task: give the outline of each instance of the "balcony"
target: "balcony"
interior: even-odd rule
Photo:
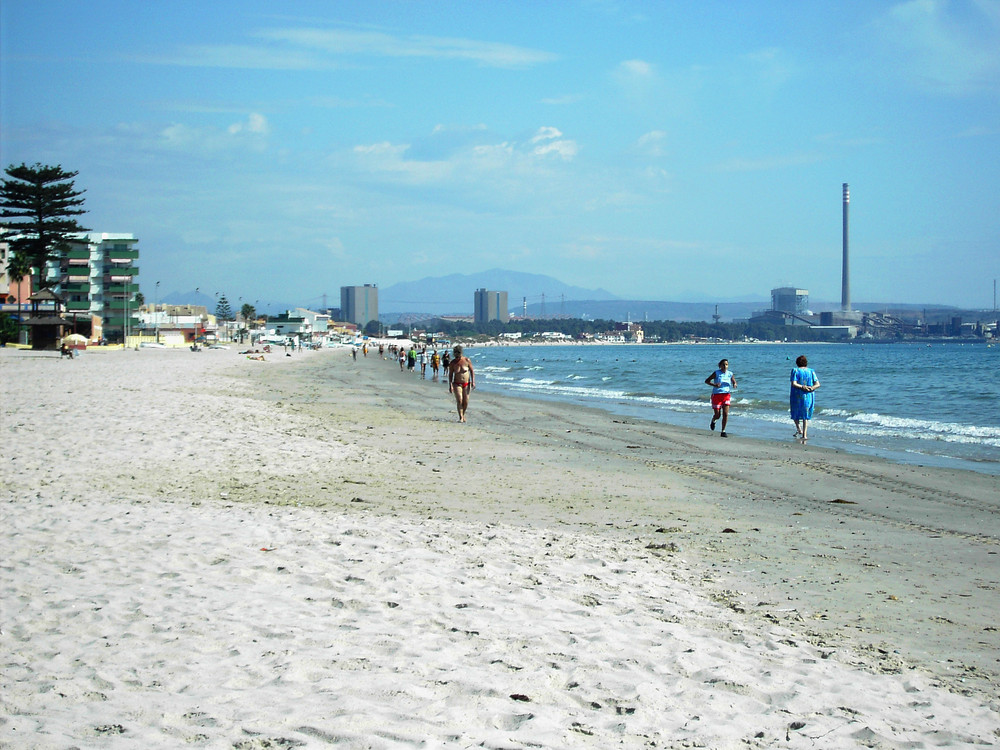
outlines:
[[[63,254],[65,258],[70,261],[84,261],[89,262],[90,258],[90,251],[86,249],[70,249]]]
[[[91,304],[89,300],[85,300],[81,301],[68,301],[66,304],[66,311],[73,312],[89,311],[91,308]]]
[[[106,252],[107,259],[111,262],[129,262],[138,259],[139,255],[139,249],[111,249]]]
[[[124,312],[126,309],[133,313],[138,311],[138,304],[133,300],[126,301],[124,298],[105,300],[104,309]]]
[[[61,293],[65,295],[80,294],[85,295],[89,295],[91,291],[91,285],[88,283],[72,282],[74,283],[62,283],[60,286]]]
[[[76,280],[90,279],[90,266],[71,267],[65,270],[64,276]]]
[[[127,295],[138,291],[138,284],[113,283],[111,284],[106,284],[103,290],[106,295]]]
[[[105,272],[104,277],[105,282],[118,281],[131,281],[131,278],[138,275],[138,268],[132,267],[123,267],[119,268],[109,269]]]

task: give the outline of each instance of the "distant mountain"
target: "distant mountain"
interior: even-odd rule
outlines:
[[[214,314],[216,309],[217,301],[215,297],[196,290],[188,292],[171,292],[155,302],[167,305],[183,305],[204,306],[210,314]],[[257,302],[256,308],[257,314],[276,314],[283,313],[288,310],[303,306],[301,303],[294,303],[277,301],[273,302],[261,302]],[[243,303],[236,299],[229,298],[229,303],[234,312],[239,312]],[[151,298],[148,302],[154,302]]]
[[[172,292],[157,301],[149,300],[149,302],[158,302],[159,304],[174,305],[180,305],[203,306],[207,308],[210,313],[214,313],[216,302],[214,297],[196,290],[188,292]]]
[[[555,318],[563,315],[573,318],[596,319],[637,322],[667,320],[680,322],[703,321],[712,321],[717,309],[722,322],[748,318],[756,311],[769,306],[759,301],[719,303],[650,301],[646,300],[574,300],[559,306],[546,305],[544,312],[539,305],[528,305],[528,315],[532,317]]]
[[[546,309],[551,308],[558,314],[559,306],[565,300],[591,299],[596,300],[615,300],[620,298],[603,289],[586,289],[566,284],[550,276],[495,269],[475,274],[456,274],[440,277],[430,277],[414,282],[403,282],[379,289],[379,313],[423,313],[435,315],[462,314],[472,315],[475,291],[480,288],[508,292],[508,304],[511,310],[520,310],[526,298],[528,305],[541,304],[544,297]]]

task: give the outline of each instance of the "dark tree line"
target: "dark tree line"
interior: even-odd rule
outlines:
[[[645,340],[657,340],[665,342],[677,342],[692,338],[716,338],[726,340],[756,339],[761,340],[817,341],[824,339],[823,333],[804,326],[786,326],[755,322],[733,323],[712,323],[701,321],[646,321],[642,323]],[[426,323],[427,330],[442,333],[452,338],[496,337],[503,333],[521,333],[523,337],[548,332],[558,332],[576,338],[615,330],[620,323],[610,320],[557,319],[541,320],[513,320],[507,323],[497,321],[481,324],[434,319]]]

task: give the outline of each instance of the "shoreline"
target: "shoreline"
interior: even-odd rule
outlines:
[[[886,459],[903,464],[969,470],[1000,477],[999,442],[968,437],[951,440],[949,432],[983,428],[999,434],[1000,426],[995,421],[973,426],[959,419],[920,424],[914,414],[876,406],[852,411],[852,405],[844,402],[832,405],[824,397],[818,409],[811,436],[811,444]],[[487,390],[519,397],[601,409],[617,417],[645,419],[690,429],[700,427],[705,407],[693,394],[674,390],[664,393],[655,385],[607,385],[589,378],[593,373],[585,371],[584,383],[567,382],[557,364],[550,375],[548,364],[543,365],[544,373],[522,372],[517,367],[527,368],[530,347],[520,351],[487,347],[476,357],[474,348],[469,351],[478,366],[487,366],[480,385]],[[737,394],[734,404],[737,429],[743,437],[781,442],[791,435],[791,423],[788,419],[787,393]],[[854,416],[860,416],[862,424],[874,416],[885,431],[854,431],[852,421]],[[767,346],[769,354],[784,356],[788,345]],[[927,426],[932,436],[943,440],[917,439],[923,426]],[[684,359],[697,356],[698,346],[688,346]],[[574,349],[567,349],[555,359],[568,361]],[[905,422],[912,423],[909,429],[918,433],[911,435],[900,425]],[[639,357],[641,351],[632,346],[633,356]],[[941,428],[941,434],[932,431]]]
[[[992,630],[988,591],[1000,591],[1000,477],[968,470],[896,463],[880,457],[815,446],[737,437],[722,442],[706,431],[616,415],[598,408],[473,391],[468,425],[454,425],[458,430],[488,430],[497,438],[545,449],[545,460],[564,462],[569,475],[580,470],[578,450],[587,453],[585,462],[617,477],[643,473],[609,496],[627,497],[632,505],[622,508],[604,507],[615,515],[628,514],[628,524],[617,518],[615,529],[642,528],[653,543],[670,541],[671,534],[657,535],[664,522],[655,501],[663,497],[671,506],[678,502],[669,490],[681,492],[688,510],[673,516],[685,522],[680,539],[701,519],[697,533],[716,537],[699,551],[724,552],[732,559],[713,559],[735,608],[760,611],[758,592],[780,592],[787,615],[776,615],[779,620],[796,619],[795,606],[807,608],[816,628],[832,634],[840,628],[857,631],[857,642],[878,649],[876,636],[893,623],[915,618],[935,622],[934,603],[920,600],[921,583],[908,580],[910,571],[892,571],[908,543],[921,550],[928,537],[949,538],[948,549],[928,551],[922,560],[906,551],[917,577],[941,578],[951,566],[960,563],[941,584],[955,597],[979,599],[978,627],[991,636],[992,654],[970,660],[971,671],[990,670],[988,685],[1000,685],[1000,638]],[[839,584],[819,590],[787,585],[803,562],[810,569],[823,570]],[[847,589],[866,610],[858,619],[839,616],[828,597],[838,589]],[[386,361],[393,388],[434,386]],[[383,397],[389,409],[420,417],[408,389]],[[589,507],[571,506],[585,525],[600,525],[594,502]],[[964,574],[980,567],[991,574],[970,593]],[[555,521],[507,507],[500,514],[504,519],[524,514],[529,523]],[[972,631],[958,654],[973,655],[979,636]],[[943,662],[938,675],[952,680],[963,668]],[[439,384],[445,398],[437,407],[447,411],[452,401],[445,384]],[[515,405],[519,419],[504,418],[507,401]],[[782,543],[799,552],[793,560],[783,559]],[[748,585],[751,572],[762,579],[759,588]],[[740,533],[720,536],[719,523]],[[852,561],[843,557],[850,550],[864,556]],[[964,547],[966,540],[982,546],[974,551]],[[867,634],[865,623],[870,621],[876,632]],[[951,563],[938,571],[937,565],[946,559]],[[967,516],[952,514],[963,507]]]
[[[846,747],[860,719],[817,707],[880,701],[904,684],[893,713],[914,700],[927,701],[941,717],[976,715],[965,738],[1000,730],[1000,639],[993,619],[1000,582],[1000,505],[997,478],[966,471],[907,466],[828,449],[735,438],[724,445],[701,432],[570,406],[473,391],[468,424],[458,425],[446,384],[425,382],[372,353],[353,362],[347,349],[250,361],[231,351],[192,353],[152,350],[68,361],[0,356],[0,376],[14,385],[3,408],[5,437],[16,448],[3,474],[4,517],[16,531],[10,561],[2,573],[4,601],[34,614],[3,623],[3,638],[28,660],[3,681],[9,718],[0,731],[10,741],[14,724],[85,742],[70,725],[80,717],[66,706],[55,710],[45,684],[54,684],[105,718],[134,691],[156,704],[161,698],[126,652],[101,648],[101,632],[133,637],[136,581],[164,596],[140,607],[157,618],[144,663],[164,664],[155,680],[172,680],[199,627],[177,597],[202,595],[222,630],[242,632],[263,614],[260,647],[281,653],[286,643],[320,661],[328,651],[310,649],[344,616],[363,635],[388,618],[399,631],[378,631],[354,645],[371,666],[311,666],[284,688],[242,687],[285,705],[347,670],[358,691],[382,674],[403,687],[408,714],[388,721],[403,736],[414,711],[445,712],[439,699],[487,709],[470,721],[483,742],[490,715],[539,717],[501,720],[505,746],[565,744],[624,736],[692,737],[717,747],[764,743],[711,707],[714,700],[743,700],[724,681],[745,685],[743,695],[763,696],[760,669],[795,675],[772,697],[745,707],[774,742],[792,713],[812,728],[826,726]],[[507,670],[498,696],[393,673],[386,644],[410,638],[417,663],[437,653],[486,679],[500,680],[490,659],[519,663],[523,671]],[[558,688],[542,665],[560,663],[583,687],[609,680],[638,680],[607,718],[608,696],[589,699],[605,708],[569,707],[573,689]],[[58,680],[33,659],[82,645],[79,662],[100,658],[106,701],[87,703],[92,678],[69,663]],[[342,587],[351,565],[372,588],[334,595],[344,606],[315,620],[284,617]],[[682,723],[653,710],[661,698],[635,690],[635,684],[671,685],[684,674],[685,692],[668,700],[689,713]],[[105,603],[50,630],[59,598],[74,590]],[[923,744],[947,743],[937,722],[914,716],[896,722]],[[580,710],[586,731],[549,735],[533,727]],[[210,663],[238,676],[249,645],[245,640]],[[396,590],[384,569],[399,558],[422,576]],[[101,723],[127,729],[121,738],[159,731],[152,717]],[[217,695],[192,674],[184,678],[224,713],[234,682]],[[867,715],[861,722],[889,747],[905,739]],[[216,740],[244,720],[232,717],[201,733]],[[432,642],[421,617],[455,624]],[[272,580],[246,612],[238,606],[248,589]],[[696,661],[710,652],[712,664],[747,665],[739,676]],[[111,675],[138,670],[143,688]],[[715,720],[685,734],[696,712]],[[408,593],[432,583],[443,587],[416,600]],[[72,630],[101,617],[91,638]],[[289,714],[320,710],[312,696]],[[631,676],[619,671],[621,659],[639,659]],[[564,639],[587,632],[588,649]],[[484,645],[463,630],[493,633]],[[522,713],[509,696],[532,698]],[[52,643],[64,628],[72,643]],[[615,642],[615,629],[636,642]],[[93,568],[105,577],[84,582]],[[287,721],[265,712],[275,727]]]

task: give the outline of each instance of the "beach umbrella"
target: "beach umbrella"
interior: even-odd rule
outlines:
[[[82,335],[76,333],[65,336],[60,343],[72,346],[79,345],[88,345],[88,339]]]

